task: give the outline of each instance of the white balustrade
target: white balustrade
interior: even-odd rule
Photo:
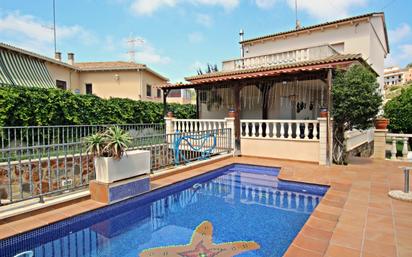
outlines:
[[[319,46],[301,49],[296,49],[288,51],[268,54],[259,56],[249,57],[239,59],[224,61],[223,64],[224,70],[235,70],[248,69],[276,65],[286,64],[299,62],[311,60],[316,60],[325,58],[337,53],[331,46],[327,45]]]
[[[408,141],[411,137],[412,139],[412,134],[399,134],[389,133],[385,136],[388,137],[386,138],[391,140],[391,160],[396,160],[398,159],[396,155],[397,155],[397,143],[400,142],[402,143],[402,155],[401,159],[404,160],[412,161],[412,159],[408,159],[408,152],[409,154],[408,145]]]
[[[369,128],[371,129],[363,130],[356,130],[356,129],[348,131],[345,132],[346,147],[346,151],[350,151],[366,143],[371,143],[374,139],[374,128]]]
[[[173,119],[173,125],[174,131],[187,132],[194,132],[207,130],[222,129],[227,128],[227,124],[225,120],[223,119]]]
[[[319,141],[319,124],[318,120],[241,120],[241,138],[252,138],[273,139],[296,140],[300,140]]]

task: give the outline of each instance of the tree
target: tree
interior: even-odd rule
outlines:
[[[408,68],[412,68],[412,63],[409,63],[409,65],[408,63],[406,67]]]
[[[384,116],[390,119],[390,123],[388,127],[391,132],[398,133],[412,133],[412,85],[410,85],[406,88],[402,89],[400,96],[395,97],[387,102],[384,107]],[[409,138],[409,143],[412,148],[412,140]]]
[[[336,164],[347,164],[347,157],[344,135],[344,131],[354,129],[366,129],[372,127],[374,119],[377,115],[382,102],[382,97],[379,91],[379,85],[377,82],[375,74],[365,67],[361,65],[354,65],[346,71],[336,71],[332,89],[333,103],[332,116],[334,120],[334,130],[333,159]]]

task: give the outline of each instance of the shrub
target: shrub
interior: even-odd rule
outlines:
[[[140,123],[163,123],[163,104],[159,103],[117,98],[103,99],[93,95],[79,95],[66,91],[58,89],[50,89],[19,87],[0,87],[0,126],[72,125],[113,124]],[[177,118],[185,118],[190,119],[196,117],[196,109],[194,105],[168,104],[168,110],[173,111]]]
[[[412,86],[409,86],[401,91],[400,95],[395,97],[387,102],[384,107],[384,116],[390,119],[390,122],[388,128],[391,132],[398,133],[412,133]],[[409,143],[412,148],[412,139],[409,139]]]
[[[365,129],[372,127],[373,120],[378,113],[382,102],[382,97],[378,90],[379,86],[376,80],[376,75],[362,65],[354,65],[346,71],[337,71],[332,87],[333,103],[332,113],[334,120],[334,135],[333,158],[337,164],[347,164],[347,155],[344,143],[344,131],[354,129],[352,128]]]

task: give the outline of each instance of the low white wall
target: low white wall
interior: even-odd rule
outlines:
[[[241,138],[241,154],[247,156],[265,157],[292,160],[306,161],[310,162],[314,162],[318,163],[320,154],[319,153],[319,141],[302,141],[279,139],[255,138]]]

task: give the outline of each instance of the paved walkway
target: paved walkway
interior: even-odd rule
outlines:
[[[412,256],[412,204],[391,199],[387,196],[387,192],[392,189],[401,189],[403,184],[403,176],[400,168],[402,162],[380,161],[368,159],[355,159],[347,166],[322,167],[315,164],[287,161],[246,157],[238,157],[221,160],[210,164],[192,168],[152,180],[153,189],[171,184],[209,171],[233,163],[245,163],[281,167],[280,179],[312,183],[330,185],[331,187],[291,245],[285,255],[287,257],[297,256],[302,257],[334,256],[345,257],[371,257],[376,256],[389,257],[393,256],[402,257]],[[105,206],[88,199],[54,207],[51,211],[41,211],[0,221],[0,239],[60,220],[67,217]]]

